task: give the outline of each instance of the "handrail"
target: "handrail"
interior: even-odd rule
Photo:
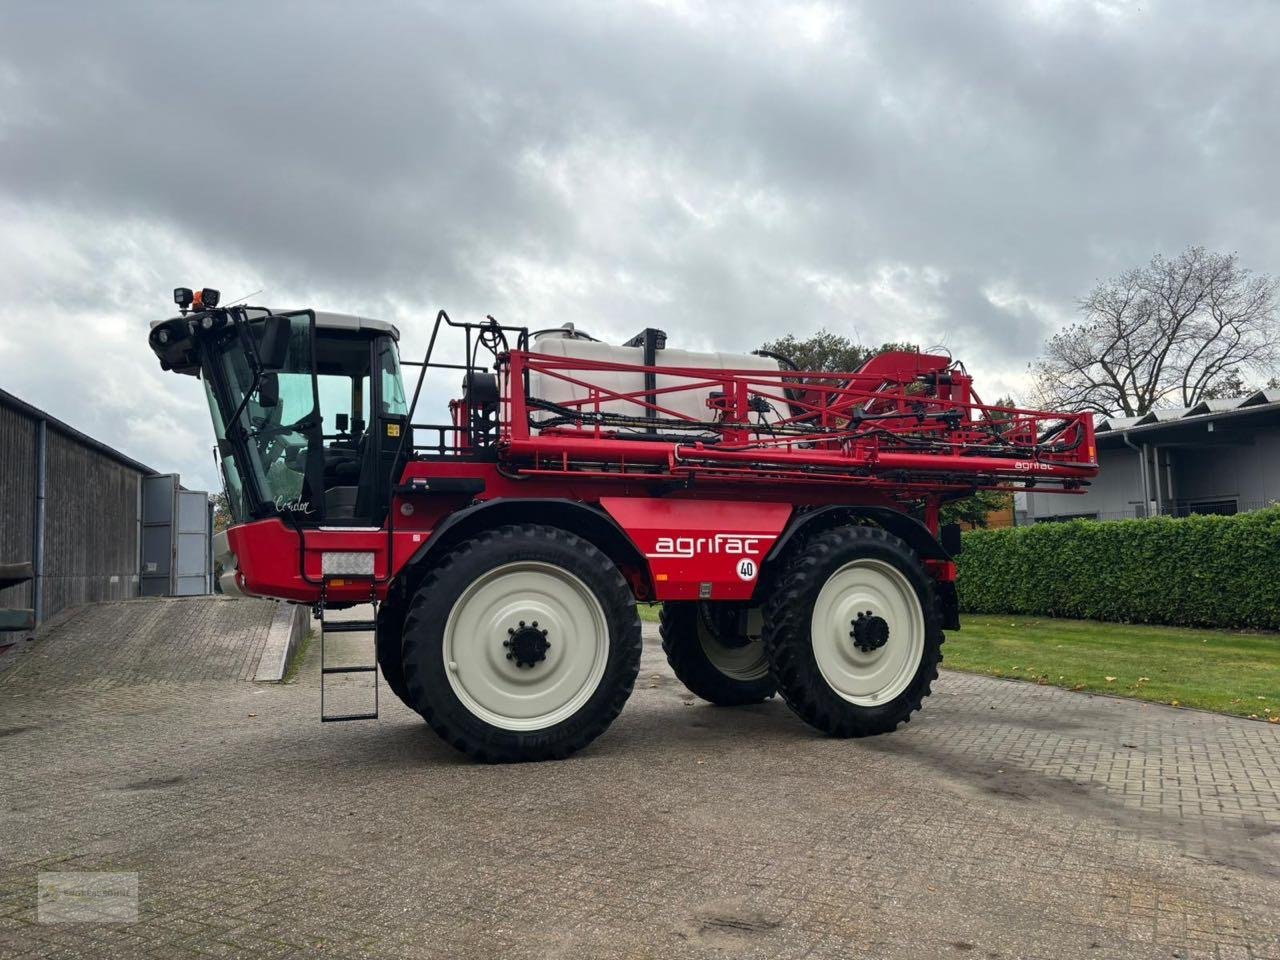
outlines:
[[[484,372],[485,368],[475,366],[474,358],[481,345],[485,345],[486,335],[490,336],[495,347],[499,339],[507,346],[506,333],[516,334],[517,348],[523,349],[528,345],[528,328],[500,324],[490,316],[486,325],[453,321],[443,308],[437,313],[422,361],[401,361],[401,365],[417,366],[419,370],[413,395],[397,445],[389,477],[387,496],[387,578],[375,578],[375,583],[382,584],[391,581],[396,511],[394,507],[395,491],[402,478],[406,438],[413,428],[414,419],[428,369],[443,369],[460,370],[468,373]],[[442,325],[464,330],[466,364],[431,362]],[[465,427],[452,426],[459,433],[466,431],[469,445],[475,443],[469,422]],[[444,425],[423,425],[433,429],[445,430]],[[477,331],[473,347],[473,330]],[[495,360],[499,353],[494,349]]]

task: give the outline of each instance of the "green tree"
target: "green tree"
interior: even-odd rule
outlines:
[[[959,523],[968,524],[974,527],[985,528],[989,526],[991,514],[1008,508],[1012,499],[1011,494],[998,491],[984,490],[944,505],[941,510],[941,522],[946,523]]]
[[[224,531],[231,525],[232,519],[225,492],[210,493],[210,500],[214,507],[213,526],[215,533]]]
[[[780,355],[794,362],[796,369],[833,372],[854,372],[873,356],[883,352],[896,351],[921,352],[916,344],[887,342],[877,347],[866,346],[824,328],[809,338],[799,339],[793,333],[761,345],[761,351]]]

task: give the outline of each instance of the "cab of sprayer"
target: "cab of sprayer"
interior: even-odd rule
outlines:
[[[248,306],[220,306],[218,290],[177,288],[173,294],[181,315],[152,325],[148,341],[164,369],[199,377],[204,386],[216,436],[216,455],[223,478],[229,509],[236,523],[278,515],[292,525],[380,526],[387,511],[393,470],[411,448],[406,397],[398,354],[399,331],[390,323],[358,316],[311,310],[281,310]]]

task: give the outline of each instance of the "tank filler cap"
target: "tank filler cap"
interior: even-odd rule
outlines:
[[[572,339],[582,336],[577,331],[573,322],[566,322],[559,327],[540,330],[536,331],[533,335],[533,340],[548,339]]]

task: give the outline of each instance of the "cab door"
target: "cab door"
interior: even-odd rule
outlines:
[[[395,340],[386,334],[374,338],[372,345],[372,394],[369,411],[370,423],[363,463],[357,513],[373,525],[382,525],[389,506],[392,486],[398,481],[404,464],[412,450],[412,439],[405,391]]]
[[[320,421],[317,411],[314,366],[314,315],[309,310],[268,317],[265,313],[227,327],[205,350],[207,354],[203,370],[229,494],[237,520],[278,515],[297,523],[319,523],[323,516],[323,495],[320,470]]]

